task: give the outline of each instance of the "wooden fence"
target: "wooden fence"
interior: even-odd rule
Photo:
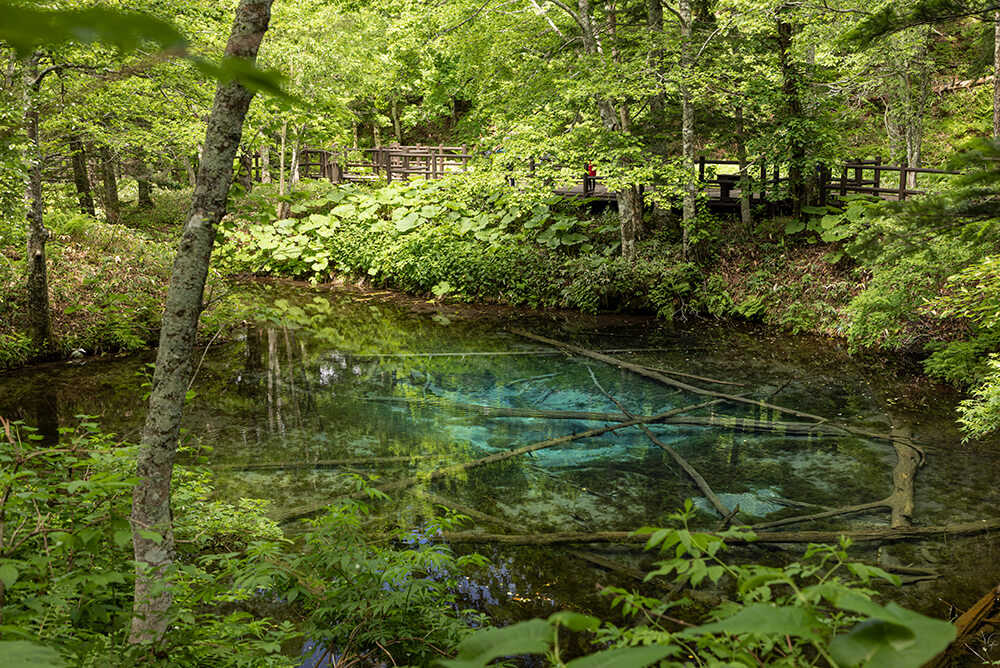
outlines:
[[[378,148],[362,148],[304,149],[299,157],[300,178],[324,179],[337,183],[382,180],[389,182],[410,178],[439,179],[450,173],[466,171],[473,156],[466,146],[406,146],[394,144]],[[827,204],[852,194],[872,195],[885,199],[901,200],[926,192],[917,187],[918,175],[944,175],[956,173],[942,170],[883,164],[880,159],[870,160],[857,159],[833,169],[825,165],[817,166],[813,181],[818,188],[814,202]],[[744,187],[752,206],[765,206],[773,214],[789,201],[787,168],[775,163],[758,163],[749,165],[745,187],[739,173],[732,173],[740,164],[735,160],[717,160],[701,157],[696,162],[699,192],[717,210],[737,209]],[[579,181],[554,189],[561,195],[615,201],[616,193],[607,189],[601,176],[589,174],[588,165],[580,165]],[[259,156],[255,156],[253,174],[259,180],[261,172]],[[535,159],[527,159],[528,173],[535,173]],[[517,181],[512,176],[508,183],[515,188]],[[646,186],[645,191],[654,190],[656,186]]]
[[[300,178],[325,179],[335,183],[360,182],[381,179],[389,182],[417,176],[427,179],[438,179],[450,173],[465,171],[471,156],[465,146],[412,146],[391,145],[378,148],[362,148],[304,149],[299,157]],[[254,175],[259,181],[261,169],[258,156],[254,166]]]

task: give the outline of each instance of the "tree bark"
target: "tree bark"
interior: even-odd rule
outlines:
[[[778,25],[778,37],[779,59],[783,85],[783,91],[787,117],[786,122],[789,139],[789,184],[794,216],[799,219],[803,217],[802,208],[806,203],[806,191],[804,175],[807,152],[803,128],[801,126],[803,119],[803,110],[801,98],[802,75],[792,60],[792,49],[793,27],[786,21],[780,21]]]
[[[28,143],[27,154],[29,164],[27,196],[27,280],[29,325],[32,342],[37,349],[49,354],[53,349],[50,309],[47,281],[46,242],[51,233],[44,227],[44,204],[42,190],[42,158],[39,133],[39,113],[35,98],[38,92],[43,75],[38,74],[38,65],[40,54],[36,53],[29,57],[24,67],[25,120]]]
[[[78,135],[71,135],[69,139],[69,145],[71,153],[74,181],[81,213],[96,218],[96,214],[90,181],[87,171],[86,154],[83,142]]]
[[[151,197],[152,188],[150,183],[147,179],[137,178],[137,189],[138,191],[137,204],[140,209],[152,209],[155,205]]]
[[[995,14],[994,25],[994,67],[993,90],[993,139],[1000,139],[1000,10]]]
[[[742,106],[737,106],[735,111],[736,123],[737,155],[739,166],[740,209],[741,221],[747,229],[751,222],[750,200],[752,191],[750,185],[747,156],[745,127]]]
[[[103,185],[103,200],[105,217],[108,222],[117,223],[120,217],[120,203],[118,195],[118,187],[113,158],[107,146],[102,144],[99,150]]]
[[[690,237],[696,224],[696,216],[695,201],[697,189],[694,160],[694,115],[688,79],[692,73],[693,61],[691,54],[692,16],[690,0],[679,0],[679,10],[681,25],[681,53],[680,57],[681,71],[678,84],[681,96],[682,128],[682,168],[684,173],[683,182],[682,227],[682,258],[687,261],[692,259],[692,244]]]
[[[270,146],[265,142],[259,149],[260,161],[260,182],[263,184],[267,184],[271,183],[270,164]]]
[[[217,226],[224,214],[234,160],[242,134],[243,122],[253,94],[236,81],[219,84],[206,132],[197,184],[177,252],[169,285],[149,403],[137,466],[138,483],[134,491],[132,513],[133,545],[137,567],[133,614],[129,642],[135,643],[160,640],[166,629],[168,611],[173,601],[170,586],[158,587],[168,575],[176,556],[170,506],[170,487],[184,401],[192,369],[192,358],[208,266]],[[240,0],[224,56],[254,61],[270,18],[271,0]]]

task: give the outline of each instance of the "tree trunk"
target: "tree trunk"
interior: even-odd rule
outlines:
[[[151,197],[151,193],[152,189],[149,181],[142,178],[137,178],[137,187],[138,193],[137,202],[139,209],[152,209],[155,205]]]
[[[1000,139],[1000,10],[995,14],[994,27],[994,36],[995,40],[994,51],[994,68],[993,91],[993,139]]]
[[[28,58],[24,68],[26,113],[25,120],[28,143],[27,154],[29,163],[27,197],[28,201],[27,220],[27,280],[29,325],[32,342],[38,350],[48,353],[53,350],[51,322],[47,280],[46,243],[50,233],[44,226],[44,206],[42,190],[42,157],[39,134],[39,113],[35,98],[41,82],[37,69],[40,54],[36,53]]]
[[[205,135],[205,144],[192,203],[178,248],[169,285],[149,403],[137,466],[138,483],[133,493],[132,519],[134,556],[137,564],[133,615],[129,641],[135,643],[158,640],[165,632],[173,596],[170,587],[158,588],[173,566],[175,551],[170,504],[170,486],[179,433],[182,408],[192,370],[192,356],[209,262],[218,224],[225,213],[232,168],[242,134],[243,123],[252,95],[236,80],[219,85]],[[272,0],[240,0],[224,57],[254,61],[269,20]]]
[[[778,25],[778,38],[779,56],[786,110],[789,141],[789,187],[794,210],[793,215],[800,220],[803,216],[802,208],[805,204],[806,191],[804,177],[804,171],[807,153],[805,141],[800,126],[803,116],[803,112],[800,91],[802,83],[802,75],[792,60],[791,54],[793,30],[791,24],[781,20]]]
[[[300,173],[301,151],[300,135],[297,131],[295,140],[292,146],[290,186],[293,187],[299,183],[301,178]]]
[[[197,175],[193,164],[191,160],[188,156],[184,156],[183,161],[186,174],[187,173],[189,184],[192,188],[196,185],[196,181]]]
[[[693,61],[691,56],[692,14],[690,0],[679,0],[679,9],[681,24],[681,70],[679,84],[681,96],[682,128],[682,168],[684,173],[682,215],[682,258],[687,261],[692,259],[693,252],[690,236],[696,226],[696,200],[697,186],[694,159],[694,114],[688,79],[692,73]]]
[[[260,182],[263,184],[267,184],[271,183],[270,164],[270,150],[268,144],[266,143],[259,148],[260,162]]]
[[[286,177],[285,172],[286,160],[285,162],[286,154],[287,132],[288,124],[286,120],[282,125],[280,136],[279,159],[279,188],[278,192],[279,198],[283,198],[286,194]],[[278,207],[278,218],[282,219],[286,218],[289,212],[288,202],[280,201]]]
[[[399,114],[398,103],[397,99],[393,99],[390,108],[390,114],[393,125],[394,135],[397,142],[401,144],[402,140],[401,123]]]
[[[740,211],[741,222],[747,227],[752,223],[750,207],[752,190],[750,184],[745,139],[745,127],[742,106],[737,106],[735,111],[736,119],[737,157],[739,164]]]
[[[636,245],[643,227],[642,215],[643,215],[642,196],[638,186],[634,184],[630,184],[617,193],[620,222],[620,228],[622,248],[622,256],[627,259],[635,259],[637,250]]]
[[[90,180],[88,176],[84,144],[78,135],[71,135],[69,139],[75,188],[77,192],[78,200],[81,213],[96,218],[96,214]]]
[[[108,222],[117,223],[120,217],[120,202],[118,196],[118,188],[114,162],[108,147],[102,144],[99,150],[101,162],[102,178],[104,188],[103,192],[104,196],[103,198],[105,218]]]

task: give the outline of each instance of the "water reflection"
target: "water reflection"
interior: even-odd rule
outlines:
[[[939,444],[918,476],[916,518],[925,525],[980,518],[1000,501],[994,478],[1000,464],[996,450],[941,451],[958,443],[949,408],[954,399],[886,362],[861,365],[826,341],[768,337],[735,329],[704,327],[686,333],[649,319],[593,319],[505,313],[498,317],[457,310],[436,319],[431,306],[378,301],[366,296],[326,292],[271,290],[247,296],[260,307],[262,322],[248,327],[240,340],[208,350],[194,385],[198,395],[184,419],[188,435],[211,449],[220,493],[231,498],[267,497],[275,515],[335,498],[346,490],[339,474],[356,473],[390,481],[607,424],[591,417],[552,417],[553,412],[615,413],[620,409],[594,386],[590,373],[631,412],[647,415],[696,402],[695,397],[608,365],[565,355],[503,331],[510,322],[597,350],[611,350],[633,362],[742,383],[741,392],[880,432],[890,424],[909,424],[920,438]],[[440,509],[415,494],[422,491],[501,520],[521,532],[626,530],[664,523],[686,498],[693,497],[704,526],[715,526],[713,509],[668,456],[636,430],[608,433],[416,485],[386,505],[386,522],[416,527]],[[706,420],[731,417],[770,422],[788,418],[768,408],[713,406],[690,412],[692,423],[650,426],[656,437],[689,459],[730,508],[739,503],[743,521],[878,500],[891,491],[892,447],[852,436],[757,433],[705,426]],[[135,374],[149,358],[143,355],[117,360],[89,360],[82,366],[60,364],[0,375],[0,413],[38,425],[48,440],[76,414],[98,415],[107,429],[135,434],[143,411]],[[497,615],[544,614],[555,604],[590,609],[595,603],[594,580],[615,578],[586,567],[567,551],[548,548],[485,548],[494,558],[494,569],[467,583],[468,599]],[[879,526],[885,515],[862,515],[825,526]],[[532,416],[493,417],[483,413],[482,406],[539,412]],[[975,569],[956,569],[956,576],[975,580]],[[640,566],[637,558],[617,553],[614,558]]]

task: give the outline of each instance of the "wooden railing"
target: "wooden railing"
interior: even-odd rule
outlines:
[[[335,183],[360,182],[380,179],[388,182],[415,177],[437,179],[451,173],[466,171],[473,156],[466,146],[404,146],[395,144],[378,148],[362,148],[304,149],[298,159],[301,178],[325,179]],[[852,194],[872,195],[886,199],[902,200],[926,192],[917,187],[917,175],[927,174],[944,175],[956,173],[942,170],[884,164],[879,160],[856,159],[833,170],[825,165],[817,166],[814,183],[818,186],[817,201],[825,205]],[[742,180],[731,168],[740,166],[737,160],[717,160],[701,157],[696,162],[699,192],[719,209],[736,208],[740,200]],[[765,205],[772,209],[787,200],[788,173],[780,165],[757,163],[748,166],[746,187],[752,205]],[[605,187],[601,175],[589,175],[587,165],[580,165],[578,182],[555,189],[559,194],[613,201],[617,195]],[[527,158],[528,173],[535,173],[536,160]],[[255,162],[254,175],[260,178],[260,165]],[[508,182],[514,188],[518,182],[512,177]]]
[[[411,146],[391,145],[387,147],[358,149],[337,147],[329,150],[307,149],[302,151],[299,162],[300,176],[304,178],[314,178],[325,179],[335,183],[358,182],[381,179],[389,182],[417,176],[427,179],[438,179],[449,173],[466,171],[471,157],[465,146]]]

